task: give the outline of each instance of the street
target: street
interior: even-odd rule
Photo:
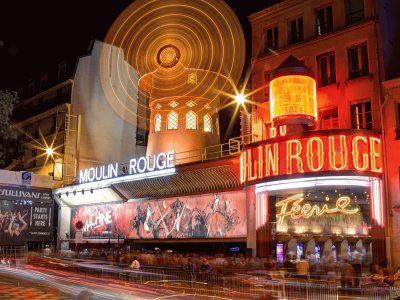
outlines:
[[[0,265],[0,299],[46,299],[50,300],[55,299],[90,299],[84,297],[83,292],[87,291],[93,294],[92,299],[162,299],[166,298],[179,299],[202,299],[210,297],[206,295],[192,295],[181,292],[175,292],[170,289],[167,290],[160,286],[156,287],[141,285],[121,280],[113,279],[90,277],[85,275],[77,274],[41,267],[26,265],[21,265],[17,268],[11,268],[5,265]]]

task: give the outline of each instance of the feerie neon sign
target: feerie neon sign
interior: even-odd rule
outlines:
[[[256,180],[273,176],[326,171],[341,171],[345,170],[368,171],[378,173],[382,173],[381,150],[381,143],[380,139],[371,133],[356,134],[352,131],[348,132],[341,130],[336,134],[328,135],[324,132],[314,132],[303,137],[299,138],[292,138],[288,137],[272,139],[263,143],[259,143],[256,147],[245,149],[242,153],[240,159],[240,179],[242,183]]]
[[[355,214],[359,212],[359,208],[351,209],[347,209],[351,201],[348,196],[343,196],[337,199],[335,207],[329,207],[328,204],[323,204],[322,207],[315,205],[312,206],[310,203],[301,204],[304,200],[303,194],[298,194],[279,201],[274,205],[278,208],[280,208],[280,212],[276,214],[277,220],[277,225],[282,225],[285,217],[290,217],[293,219],[308,218],[314,215],[317,216],[321,216],[325,214],[330,214],[341,213],[350,215]]]
[[[166,153],[161,153],[157,155],[150,156],[131,159],[129,163],[128,171],[129,175],[155,171],[156,170],[161,170],[173,167],[174,165],[174,150]],[[118,162],[113,164],[103,165],[102,166],[94,167],[88,169],[80,170],[80,177],[79,182],[84,183],[113,178],[118,177]]]

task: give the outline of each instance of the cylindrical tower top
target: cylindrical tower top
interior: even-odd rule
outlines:
[[[291,55],[273,72],[270,84],[270,107],[271,119],[274,125],[305,124],[314,124],[317,119],[316,86],[313,71],[295,57]]]

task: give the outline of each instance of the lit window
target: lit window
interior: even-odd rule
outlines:
[[[156,114],[154,122],[154,130],[155,132],[159,132],[161,129],[161,124],[162,118],[160,114]]]
[[[352,128],[357,129],[363,129],[372,130],[372,118],[371,103],[372,102],[369,101],[360,103],[352,105],[351,106],[351,110]]]
[[[195,106],[197,104],[193,101],[191,100],[187,102],[186,105],[191,108]]]
[[[204,115],[204,132],[212,132],[212,119],[209,114],[205,114],[207,115]]]
[[[317,9],[316,14],[316,34],[319,36],[332,31],[333,29],[333,25],[332,6],[330,5],[323,8]]]
[[[208,110],[212,109],[211,108],[210,103],[209,105],[208,103],[204,105],[204,108]]]
[[[192,111],[191,111],[186,114],[186,129],[190,129],[195,130],[197,129],[197,115]]]
[[[173,111],[168,114],[168,130],[171,130],[178,129],[178,114],[174,111]]]
[[[155,108],[157,109],[161,109],[163,107],[158,103]]]
[[[169,103],[169,107],[170,105],[172,108],[176,108],[174,107],[178,106],[178,103],[176,101],[172,101]]]

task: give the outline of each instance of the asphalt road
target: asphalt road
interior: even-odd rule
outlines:
[[[175,292],[170,289],[166,289],[161,286],[146,286],[115,279],[103,278],[99,278],[78,274],[45,268],[27,265],[22,265],[17,268],[11,268],[5,265],[0,265],[0,299],[12,300],[17,299],[29,300],[42,299],[50,300],[57,299],[61,300],[68,299],[86,299],[83,294],[92,294],[91,299],[109,300],[116,299],[133,299],[137,300],[146,299],[206,299],[211,296],[205,295],[193,295],[183,292]],[[220,297],[211,297],[215,299]]]

